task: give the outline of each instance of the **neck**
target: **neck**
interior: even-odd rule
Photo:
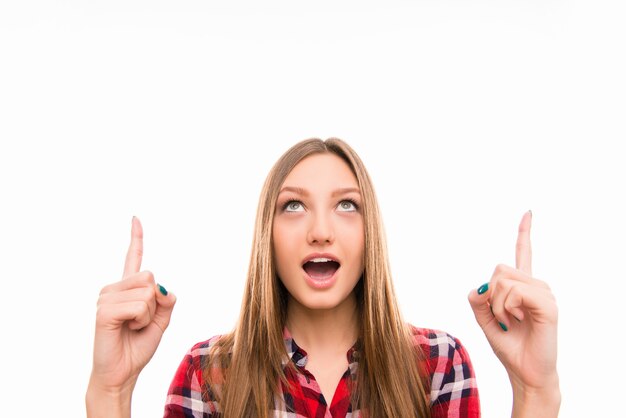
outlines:
[[[297,344],[306,351],[336,351],[344,354],[353,346],[357,339],[359,322],[355,295],[353,293],[337,307],[329,309],[309,309],[290,297],[287,308],[287,327]]]

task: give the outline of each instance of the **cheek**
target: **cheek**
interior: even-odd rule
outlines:
[[[295,253],[297,249],[295,242],[296,238],[293,229],[279,225],[275,225],[272,231],[273,235],[273,251],[275,264],[279,274],[286,273],[286,268],[290,266],[289,260],[293,259]]]
[[[275,249],[281,253],[289,248],[290,244],[293,240],[293,232],[291,229],[279,224],[274,226],[273,231],[273,240]]]
[[[337,237],[340,237],[341,245],[346,253],[343,253],[351,259],[351,265],[356,269],[363,269],[364,261],[364,244],[365,240],[364,235],[364,231],[362,223],[345,223],[342,228],[337,230]]]
[[[354,219],[347,222],[340,223],[337,229],[337,237],[341,237],[345,241],[349,242],[356,247],[362,248],[364,244],[364,227],[361,220]]]
[[[356,252],[356,258],[358,259],[361,269],[361,274],[364,268],[365,258],[365,236],[362,223],[355,233],[353,238],[354,246],[359,249]]]
[[[290,248],[297,244],[299,245],[306,242],[307,230],[307,225],[304,221],[298,220],[289,220],[275,223],[272,233],[273,233],[273,240],[281,246]]]

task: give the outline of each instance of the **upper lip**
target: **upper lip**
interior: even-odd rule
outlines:
[[[340,264],[339,259],[334,255],[330,253],[311,253],[302,261],[302,265],[303,265],[312,260],[318,258],[323,258],[331,260],[339,264]]]

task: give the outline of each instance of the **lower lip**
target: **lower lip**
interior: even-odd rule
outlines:
[[[322,290],[327,289],[333,286],[337,279],[337,273],[339,270],[338,268],[333,274],[333,275],[329,277],[322,280],[313,278],[308,275],[305,270],[305,280],[309,286],[313,288],[318,290]]]

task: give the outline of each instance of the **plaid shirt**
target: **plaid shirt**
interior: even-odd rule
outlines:
[[[420,346],[425,355],[425,369],[430,373],[431,389],[430,393],[432,418],[451,418],[480,417],[480,403],[473,370],[470,359],[465,349],[457,339],[441,331],[419,328],[413,328],[415,343]],[[349,381],[354,379],[358,366],[358,354],[354,347],[347,352],[349,366],[338,385],[329,407],[321,392],[320,388],[313,375],[305,368],[307,360],[307,353],[297,345],[285,328],[284,338],[285,344],[290,360],[295,363],[297,372],[291,372],[291,368],[285,368],[287,380],[291,385],[291,390],[282,386],[281,396],[276,399],[275,407],[270,416],[274,417],[297,418],[356,418],[361,416],[358,410],[352,410],[350,399]],[[170,386],[166,402],[164,418],[192,417],[197,418],[217,418],[221,416],[219,404],[203,389],[204,383],[201,365],[219,336],[193,346],[183,359]]]

